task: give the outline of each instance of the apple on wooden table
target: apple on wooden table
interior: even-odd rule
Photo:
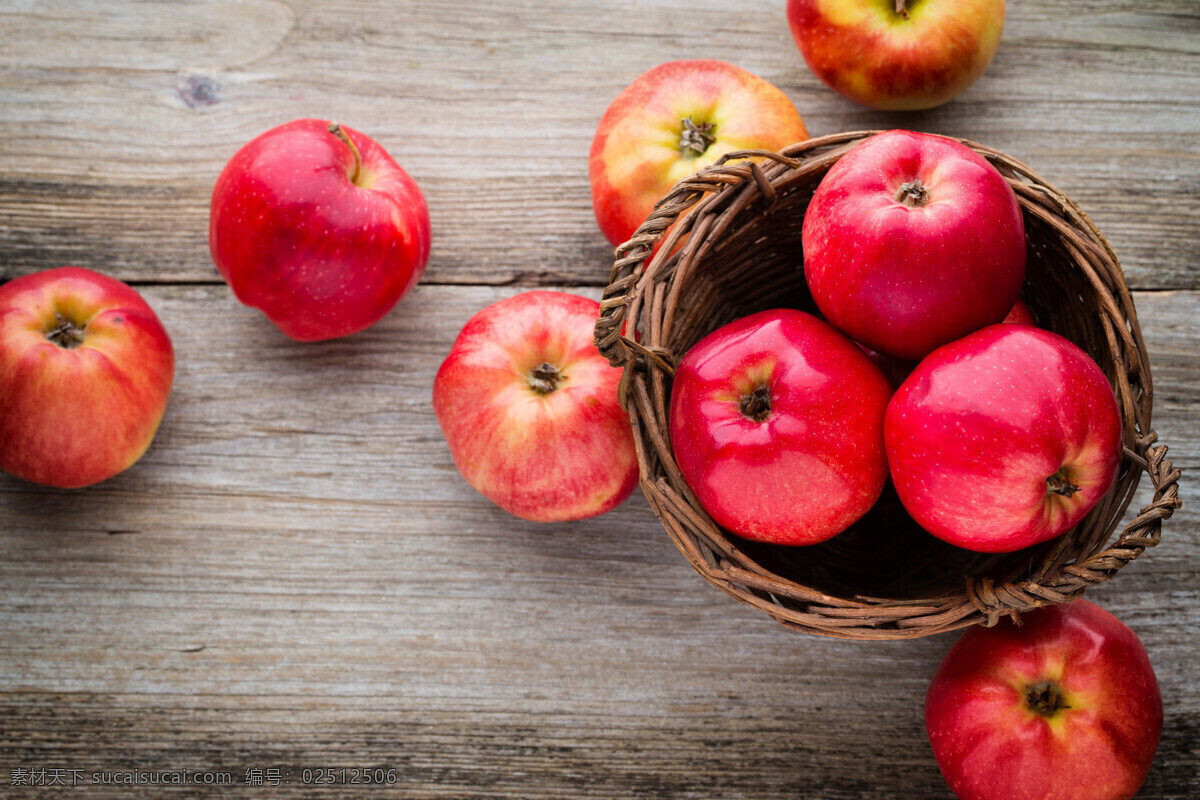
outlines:
[[[925,110],[946,103],[976,81],[989,66],[1000,42],[1005,16],[1005,0],[788,0],[787,13],[791,33],[806,63],[817,77],[836,92],[864,106],[884,110]]]
[[[375,140],[350,128],[314,119],[300,119],[273,128],[244,145],[224,167],[213,190],[210,213],[209,242],[213,261],[241,303],[258,308],[287,335],[297,340],[311,341],[342,337],[367,328],[388,313],[420,280],[430,251],[430,222],[427,207],[418,186]]]
[[[887,378],[855,343],[816,317],[794,309],[774,309],[750,315],[715,330],[687,351],[675,371],[670,402],[669,430],[674,457],[684,480],[714,521],[742,538],[785,545],[811,545],[835,536],[865,514],[879,497],[888,476],[881,421],[892,390]]]
[[[436,375],[433,390],[434,410],[457,468],[470,485],[506,511],[529,520],[550,522],[582,519],[605,513],[623,502],[636,487],[639,471],[629,418],[617,401],[621,369],[610,366],[592,341],[600,304],[588,298],[559,291],[526,291],[482,309],[466,323]]]
[[[17,278],[0,287],[0,469],[31,482],[61,488],[78,488],[101,482],[127,469],[143,455],[154,438],[166,408],[173,381],[175,360],[171,340],[153,310],[133,288],[114,278],[81,267],[63,267]]]
[[[945,657],[926,691],[925,722],[935,758],[946,781],[960,800],[1129,800],[1140,790],[1150,770],[1162,730],[1163,712],[1160,690],[1147,651],[1132,629],[1100,607],[1083,599],[1026,612],[1019,627],[1006,618],[992,628],[976,627],[962,635]]]
[[[892,480],[903,506],[926,531],[954,545],[978,552],[1009,552],[1052,539],[1071,528],[1104,498],[1115,480],[1122,455],[1122,422],[1117,400],[1105,374],[1083,350],[1057,333],[1025,325],[1001,322],[938,349],[921,361],[892,397],[885,416],[885,439]]]
[[[806,211],[802,229],[805,277],[818,308],[835,327],[873,350],[903,359],[917,360],[938,347],[1005,318],[1017,300],[1024,280],[1027,256],[1024,221],[1015,193],[1001,174],[981,156],[960,142],[936,135],[894,129],[864,139],[841,157],[821,180]]]
[[[627,241],[652,212],[655,203],[667,195],[676,182],[713,163],[728,152],[751,149],[775,151],[809,137],[804,122],[789,98],[773,84],[735,65],[709,58],[662,63],[639,76],[611,102],[598,125],[590,151],[589,171],[594,213],[601,231],[615,247]]]

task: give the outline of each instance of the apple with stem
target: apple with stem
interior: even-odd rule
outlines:
[[[150,446],[165,411],[173,382],[175,361],[172,341],[153,310],[133,288],[114,278],[81,267],[64,267],[19,277],[0,287],[0,469],[27,481],[59,488],[80,488],[111,478],[134,464]]]
[[[501,508],[521,518],[544,522],[577,520],[605,513],[626,500],[637,484],[639,469],[629,418],[617,401],[621,369],[610,366],[592,341],[600,304],[588,298],[559,291],[528,291],[485,307],[466,323],[437,372],[433,388],[434,411],[459,472],[470,485]]]
[[[958,799],[968,800],[1129,800],[1138,792],[1150,770],[1163,727],[1163,708],[1159,686],[1146,649],[1132,629],[1098,606],[1083,599],[1027,612],[1020,627],[1005,619],[992,628],[970,628],[950,649],[928,687],[925,710],[926,728],[938,766]]]
[[[601,231],[615,247],[627,241],[651,213],[655,204],[669,193],[676,182],[713,163],[729,152],[753,149],[775,151],[809,137],[804,122],[787,96],[773,84],[733,64],[709,59],[666,62],[640,75],[611,102],[600,121],[590,149],[589,172],[594,213]]]
[[[805,277],[818,308],[835,327],[872,350],[915,361],[938,347],[985,326],[1002,321],[1017,300],[1024,281],[1027,255],[1023,215],[1013,190],[997,169],[965,144],[940,136],[894,129],[864,139],[841,157],[821,180],[806,211],[802,229]]]
[[[1000,42],[1005,16],[1005,0],[788,0],[787,13],[791,33],[807,65],[820,80],[839,94],[864,106],[884,110],[920,110],[944,104],[976,81],[989,66]]]
[[[888,476],[881,422],[892,389],[884,375],[857,345],[823,321],[798,310],[776,309],[755,313],[717,329],[688,350],[677,367],[671,391],[669,429],[674,457],[685,482],[713,520],[734,534],[752,540],[788,545],[811,545],[835,536],[867,512],[879,497]]]
[[[300,119],[273,128],[244,145],[224,167],[213,189],[208,241],[214,263],[241,303],[260,309],[285,335],[305,342],[346,336],[369,327],[389,312],[418,282],[426,266],[430,248],[430,223],[427,207],[418,186],[375,140],[350,128],[314,119]]]
[[[1105,374],[1081,348],[1056,333],[1025,325],[1001,322],[935,350],[918,365],[892,397],[885,416],[885,441],[892,480],[903,506],[926,531],[954,545],[978,552],[1010,552],[1052,539],[1074,526],[1103,499],[1115,480],[1122,456],[1122,422],[1117,400]]]

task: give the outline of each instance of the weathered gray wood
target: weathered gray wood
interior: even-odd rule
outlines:
[[[1140,4],[1054,0],[1011,3],[1002,45],[989,71],[959,99],[937,110],[912,115],[863,110],[824,88],[806,68],[789,34],[782,0],[746,10],[725,2],[632,4],[537,0],[514,5],[461,0],[429,2],[204,2],[172,5],[98,1],[86,3],[9,3],[0,12],[0,277],[68,263],[87,263],[137,281],[216,281],[205,236],[209,193],[222,166],[241,144],[273,125],[301,116],[336,118],[377,137],[418,180],[431,206],[436,241],[427,280],[438,283],[604,283],[612,254],[591,216],[586,157],[597,122],[611,99],[639,73],[664,60],[709,56],[738,63],[779,85],[795,101],[814,135],[866,128],[909,127],[976,139],[1023,159],[1081,204],[1109,236],[1138,288],[1197,288],[1195,221],[1200,214],[1200,141],[1195,134],[1200,98],[1200,17],[1192,0]]]
[[[174,337],[179,358],[177,385],[161,432],[143,461],[115,479],[82,492],[59,492],[0,476],[0,720],[0,768],[55,767],[86,770],[226,770],[242,781],[249,768],[279,768],[291,775],[293,795],[303,795],[302,769],[324,766],[395,767],[407,796],[438,797],[808,796],[948,797],[924,738],[921,710],[924,687],[953,636],[894,644],[837,642],[792,633],[706,586],[672,547],[640,495],[598,520],[551,526],[522,522],[489,505],[457,476],[428,403],[433,374],[463,322],[482,306],[520,290],[510,288],[422,286],[380,325],[337,343],[291,343],[222,287],[149,287],[144,292]],[[1090,595],[1139,630],[1164,685],[1168,727],[1144,797],[1185,797],[1198,783],[1195,739],[1200,713],[1196,660],[1198,519],[1187,509],[1166,524],[1162,545]],[[1195,463],[1200,372],[1198,292],[1137,294],[1160,391],[1157,426],[1178,463]]]
[[[144,460],[122,475],[85,491],[60,493],[0,475],[0,797],[46,796],[8,785],[13,769],[78,769],[85,783],[97,772],[226,770],[243,792],[247,769],[280,769],[286,796],[313,796],[304,768],[395,768],[396,796],[440,798],[691,797],[950,798],[925,740],[920,708],[927,682],[954,636],[895,643],[842,642],[794,634],[715,591],[690,571],[639,495],[600,519],[546,527],[508,517],[458,477],[429,406],[432,377],[463,322],[485,304],[540,284],[597,296],[610,268],[610,250],[592,220],[585,158],[597,120],[614,95],[644,69],[673,58],[714,57],[738,63],[779,85],[797,104],[813,133],[906,126],[977,139],[1019,157],[1080,203],[1110,239],[1129,275],[1155,370],[1155,427],[1183,475],[1184,509],[1165,525],[1162,544],[1088,595],[1128,622],[1144,639],[1163,687],[1167,729],[1142,798],[1192,798],[1200,794],[1200,574],[1193,474],[1200,465],[1200,16],[1193,1],[1037,0],[1010,3],[1003,44],[986,76],[952,104],[927,113],[890,115],[858,108],[827,91],[806,69],[787,32],[783,0],[749,7],[721,0],[619,3],[548,0],[488,4],[474,0],[200,0],[189,2],[14,0],[0,4],[0,279],[73,262],[136,282],[169,327],[179,359],[176,387],[160,433]],[[208,192],[226,158],[257,132],[304,115],[336,118],[377,137],[419,181],[431,206],[436,241],[425,282],[374,329],[335,343],[297,345],[233,299],[210,264],[206,241]],[[318,794],[359,799],[378,790],[335,783]],[[91,797],[134,797],[128,787],[99,786]],[[208,797],[231,793],[191,786],[169,796]]]

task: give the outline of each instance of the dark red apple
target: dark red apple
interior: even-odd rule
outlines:
[[[952,544],[979,552],[1008,552],[1049,540],[1074,526],[1105,496],[1115,480],[1122,453],[1122,422],[1115,395],[1104,373],[1084,351],[1056,333],[1020,324],[995,324],[936,350],[923,360],[894,394],[885,416],[885,439],[892,480],[905,509],[930,533]]]
[[[995,168],[964,144],[939,136],[898,130],[880,133],[859,143],[833,166],[819,184],[806,213],[802,230],[805,277],[819,309],[834,326],[875,351],[916,361],[939,346],[1003,319],[1017,300],[1025,276],[1026,248],[1023,218],[1013,190]]]
[[[314,119],[299,119],[271,129],[242,147],[224,167],[212,192],[209,237],[212,259],[242,304],[258,308],[287,335],[302,342],[335,338],[362,330],[382,318],[414,287],[424,272],[430,249],[430,221],[425,201],[417,185],[376,141],[350,128]]]
[[[1149,773],[1163,727],[1163,709],[1159,687],[1147,652],[1134,632],[1110,613],[1083,599],[1026,613],[1020,627],[1005,619],[993,628],[971,628],[950,649],[927,690],[925,716],[928,735],[940,770],[959,800],[1130,800],[1138,791]]]
[[[684,479],[712,519],[734,534],[753,540],[790,545],[812,544],[831,538],[862,516],[877,501],[888,475],[882,439],[882,417],[892,390],[887,379],[854,342],[814,316],[786,308],[756,313],[715,330],[688,351],[677,366],[671,395],[669,428],[673,453]]]

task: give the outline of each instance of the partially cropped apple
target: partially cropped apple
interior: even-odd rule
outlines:
[[[925,110],[946,103],[976,81],[988,67],[1000,42],[1005,16],[1005,0],[789,0],[787,11],[790,29],[806,63],[816,76],[833,90],[864,106],[886,110]]]
[[[892,480],[903,506],[924,529],[953,545],[980,552],[1009,552],[1052,539],[1071,528],[1102,500],[1115,480],[1122,455],[1122,422],[1115,395],[1104,373],[1082,349],[1056,333],[1021,324],[1001,322],[937,349],[919,363],[892,397],[885,416],[885,439]]]
[[[212,193],[209,232],[210,251],[215,264],[241,303],[259,309],[287,335],[301,341],[323,340],[353,334],[377,322],[414,287],[424,272],[430,249],[430,221],[425,201],[417,185],[375,140],[348,127],[313,119],[300,119],[270,129],[241,148],[222,170]]]
[[[812,545],[837,535],[867,512],[879,497],[888,476],[882,435],[883,414],[892,390],[887,379],[858,346],[825,322],[793,308],[758,312],[717,329],[687,351],[676,369],[671,396],[669,428],[673,453],[683,478],[714,521],[743,538],[785,545]]]
[[[166,408],[174,377],[174,351],[169,337],[153,310],[135,290],[117,279],[80,267],[65,267],[19,277],[0,287],[0,469],[31,482],[61,488],[84,487],[110,478],[134,464],[150,446]]]
[[[1028,305],[1024,300],[1018,299],[1012,308],[1001,322],[1036,326],[1036,322]]]
[[[1148,654],[1135,633],[1111,614],[1084,599],[1025,613],[1020,627],[1005,619],[994,627],[969,629],[949,650],[927,690],[925,724],[938,766],[959,800],[1129,800],[1138,792],[1150,770],[1163,726],[1163,709],[1159,687]]]
[[[775,151],[809,137],[801,116],[784,92],[769,82],[741,68],[722,61],[701,59],[667,62],[642,74],[613,100],[600,121],[590,151],[589,168],[594,214],[602,232],[615,247],[627,241],[676,182],[713,163],[728,152],[751,149]]]
[[[903,359],[918,360],[935,348],[1004,319],[1017,300],[1024,280],[1027,254],[1023,215],[1013,190],[998,170],[968,146],[945,137],[894,129],[863,139],[833,165],[817,187],[805,214],[802,231],[805,277],[818,308],[835,327],[873,350]]]
[[[506,511],[526,519],[545,522],[575,520],[603,514],[623,502],[636,487],[639,470],[629,419],[617,400],[621,369],[611,367],[592,342],[599,306],[595,300],[563,292],[530,290],[483,308],[466,323],[437,373],[433,389],[434,410],[458,470],[470,485]]]

